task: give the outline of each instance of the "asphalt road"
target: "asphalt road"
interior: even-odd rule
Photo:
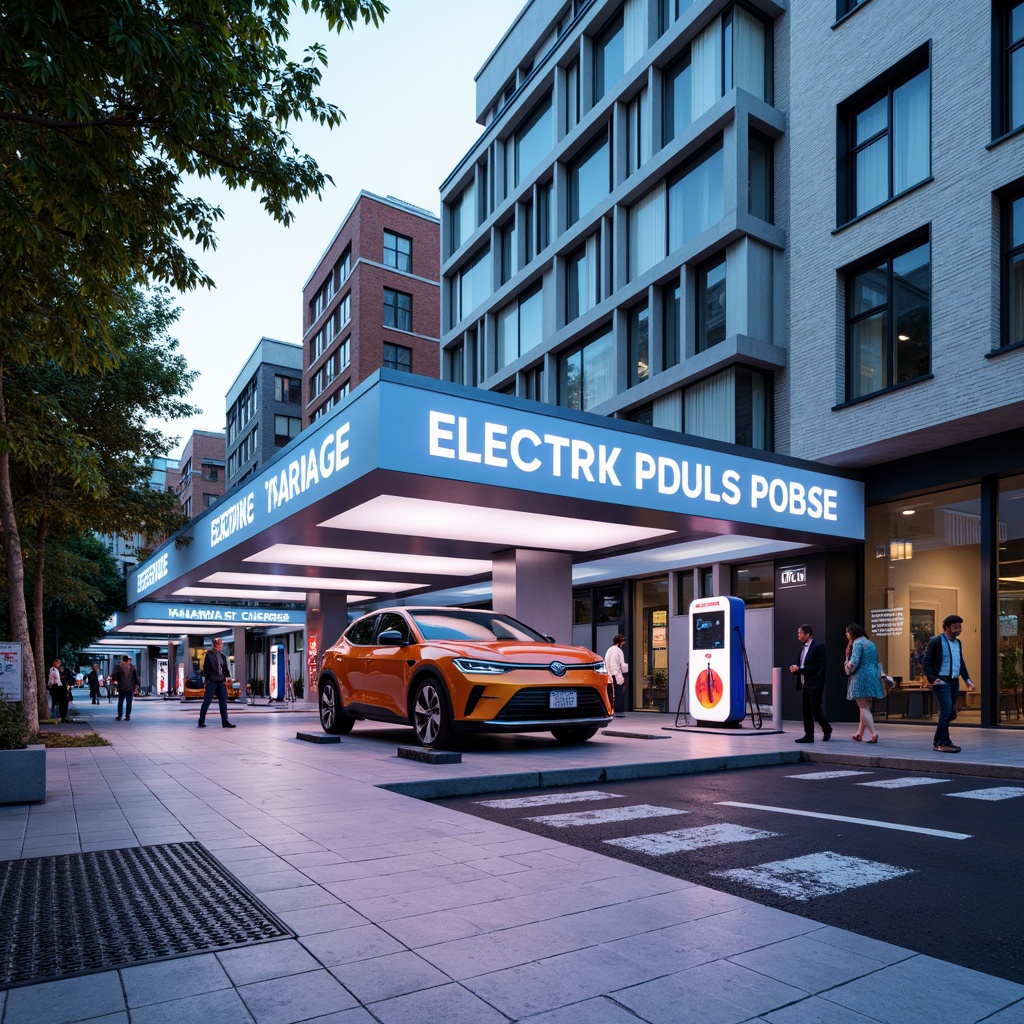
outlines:
[[[633,863],[1016,982],[1024,984],[1024,861],[1024,785],[1020,781],[822,765],[797,765],[589,786],[566,787],[439,801],[446,806]]]

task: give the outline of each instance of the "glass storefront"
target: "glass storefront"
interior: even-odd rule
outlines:
[[[631,676],[635,673],[632,694],[634,705],[641,709],[663,711],[668,711],[668,608],[669,584],[667,575],[636,581],[634,585],[634,635],[639,641],[635,646]]]
[[[1024,701],[1024,665],[1022,661],[1022,640],[1024,636],[1024,476],[1016,476],[1000,481],[998,504],[999,539],[998,548],[998,614],[999,720],[1001,724],[1022,725],[1022,705]]]
[[[997,692],[1000,724],[1022,724],[1021,720],[1021,633],[1024,628],[1024,476],[1001,480],[998,501],[998,623],[982,622],[982,505],[980,484],[949,489],[865,509],[864,629],[879,649],[879,658],[896,683],[878,712],[890,719],[927,722],[935,720],[936,708],[921,662],[930,639],[942,631],[942,620],[951,613],[964,619],[961,641],[975,687],[974,693],[962,688],[956,719],[963,724],[982,725],[982,704]],[[996,678],[986,671],[982,655],[983,640],[997,635],[998,667]]]

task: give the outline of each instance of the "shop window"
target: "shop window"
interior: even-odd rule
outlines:
[[[677,573],[677,592],[678,614],[688,614],[691,603],[695,600],[695,575],[693,569],[687,569]]]
[[[668,658],[669,634],[668,609],[668,577],[664,576],[637,581],[635,588],[634,608],[637,621],[634,628],[634,645],[639,648],[640,663],[637,681],[640,685],[640,692],[633,694],[634,700],[639,698],[641,708],[667,712],[669,703]]]
[[[930,242],[919,237],[872,256],[869,260],[846,273],[847,363],[846,398],[852,400],[882,392],[926,376],[930,371]]]
[[[1002,282],[1003,309],[1002,318],[1001,345],[1006,346],[1024,343],[1024,190],[1002,202],[1002,247],[1003,251]]]
[[[743,599],[747,608],[770,607],[774,606],[774,564],[771,560],[731,566],[731,595]]]
[[[998,629],[999,687],[998,711],[1001,724],[1024,725],[1024,608],[1024,475],[1000,480],[998,520],[1000,524],[999,551]]]
[[[573,625],[586,625],[592,623],[592,595],[590,589],[583,591],[578,591],[574,592],[573,601]]]
[[[923,47],[839,107],[838,220],[840,224],[878,208],[928,178],[931,172],[931,86],[927,47]]]
[[[705,598],[716,596],[714,584],[713,569],[710,567],[705,567],[698,570],[698,576],[700,583],[700,597]]]
[[[623,605],[623,591],[621,585],[613,587],[601,588],[595,591],[594,602],[595,620],[597,624],[612,624],[622,622],[624,614]]]
[[[995,66],[993,70],[994,116],[993,134],[998,137],[1024,126],[1024,3],[1019,0],[995,0],[993,7],[995,23]]]

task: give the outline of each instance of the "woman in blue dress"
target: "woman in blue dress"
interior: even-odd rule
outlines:
[[[847,644],[845,663],[845,670],[849,678],[847,697],[857,703],[860,713],[859,728],[852,738],[856,741],[861,741],[866,731],[869,736],[865,742],[876,743],[879,739],[875,729],[871,708],[873,699],[885,697],[880,678],[877,649],[865,635],[863,628],[857,624],[851,624],[846,627]]]

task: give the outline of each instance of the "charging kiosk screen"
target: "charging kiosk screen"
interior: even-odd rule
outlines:
[[[690,646],[688,708],[692,718],[703,723],[736,723],[742,721],[745,711],[745,678],[742,642],[743,638],[745,605],[740,598],[721,597],[694,600],[690,606]]]

